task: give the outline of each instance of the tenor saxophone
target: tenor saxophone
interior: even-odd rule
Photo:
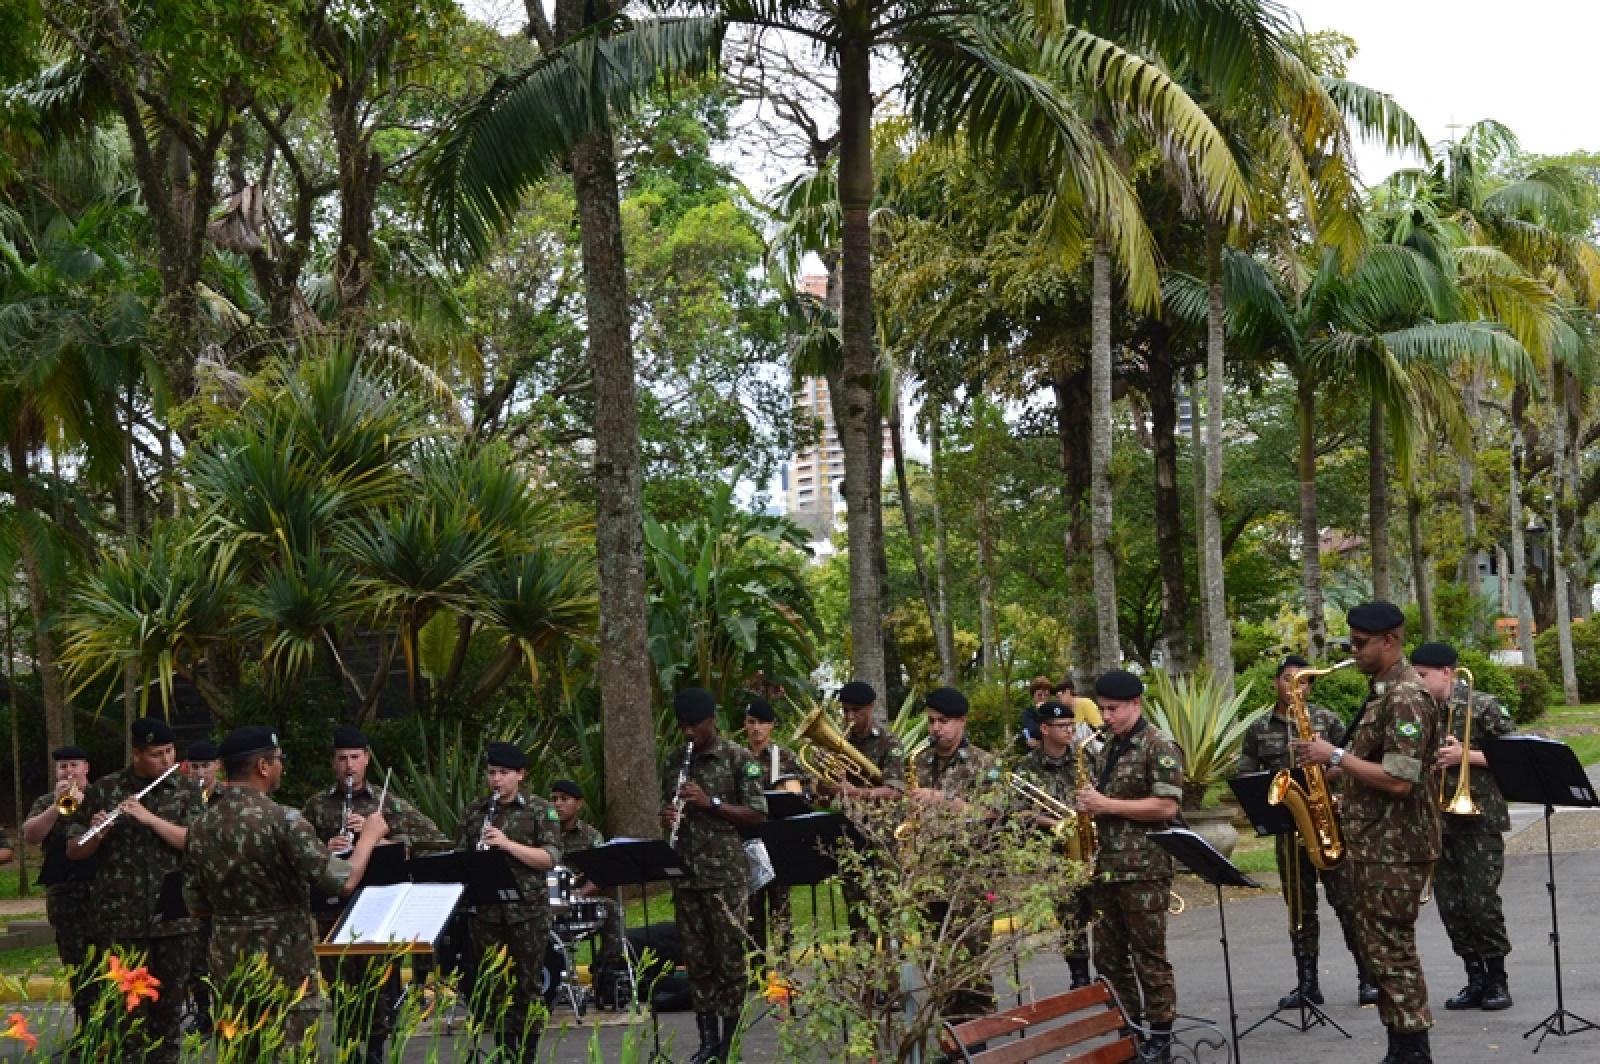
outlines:
[[[1291,768],[1280,769],[1269,784],[1268,804],[1286,806],[1294,821],[1297,833],[1311,863],[1320,870],[1328,870],[1339,864],[1345,856],[1345,848],[1331,792],[1322,766],[1310,764],[1301,766],[1305,780],[1304,788],[1293,778],[1291,753]],[[1307,703],[1310,686],[1319,677],[1354,664],[1354,659],[1347,659],[1325,669],[1304,669],[1296,674],[1289,693],[1289,716],[1294,739],[1307,740],[1315,737]]]
[[[1069,845],[1069,855],[1089,865],[1092,871],[1097,857],[1099,843],[1097,827],[1093,816],[1078,811],[1074,820],[1072,841]],[[1087,752],[1090,743],[1099,737],[1100,732],[1094,732],[1075,745],[1076,775],[1079,788],[1085,786],[1092,777],[1089,769]]]

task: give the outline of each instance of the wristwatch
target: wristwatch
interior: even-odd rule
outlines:
[[[723,804],[723,800],[719,797],[712,797],[710,801],[710,809],[714,812],[719,811]]]
[[[1345,748],[1335,747],[1330,755],[1329,760],[1330,767],[1336,768],[1340,765],[1346,754]]]

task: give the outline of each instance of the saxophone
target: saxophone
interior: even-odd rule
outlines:
[[[1073,835],[1068,844],[1069,856],[1089,865],[1092,871],[1097,857],[1099,842],[1094,817],[1083,813],[1076,813],[1072,829]],[[1075,745],[1076,774],[1078,786],[1083,787],[1093,778],[1090,771],[1087,753],[1090,743],[1101,735],[1097,730]]]
[[[1328,870],[1339,864],[1345,856],[1345,848],[1331,792],[1322,765],[1302,765],[1305,781],[1304,788],[1293,778],[1291,768],[1280,769],[1269,784],[1268,803],[1274,805],[1286,805],[1311,863],[1320,870]],[[1307,740],[1315,737],[1306,700],[1312,683],[1319,677],[1354,664],[1354,659],[1347,659],[1325,669],[1304,669],[1297,673],[1289,693],[1289,712],[1293,738]]]

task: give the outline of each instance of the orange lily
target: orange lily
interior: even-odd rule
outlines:
[[[764,994],[765,1001],[773,1005],[784,1005],[789,1003],[793,996],[793,988],[776,970],[769,972]]]
[[[144,999],[159,1000],[161,981],[149,973],[147,966],[130,969],[125,966],[120,958],[113,954],[108,957],[109,978],[117,982],[119,992],[124,995],[126,1011],[133,1012]]]
[[[0,1030],[0,1037],[13,1039],[21,1041],[30,1052],[37,1049],[38,1037],[29,1031],[27,1018],[22,1013],[12,1013],[8,1018],[8,1025],[4,1030]]]

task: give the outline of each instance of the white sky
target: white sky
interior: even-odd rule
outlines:
[[[1431,144],[1448,139],[1450,123],[1466,125],[1483,118],[1497,119],[1516,132],[1525,150],[1543,155],[1583,150],[1600,151],[1600,110],[1596,106],[1593,85],[1600,31],[1600,5],[1590,0],[1398,0],[1284,0],[1303,17],[1307,30],[1335,29],[1354,37],[1361,48],[1349,71],[1355,80],[1389,93],[1418,120]],[[1367,149],[1362,152],[1363,175],[1370,184],[1404,162],[1386,161],[1382,151]]]

